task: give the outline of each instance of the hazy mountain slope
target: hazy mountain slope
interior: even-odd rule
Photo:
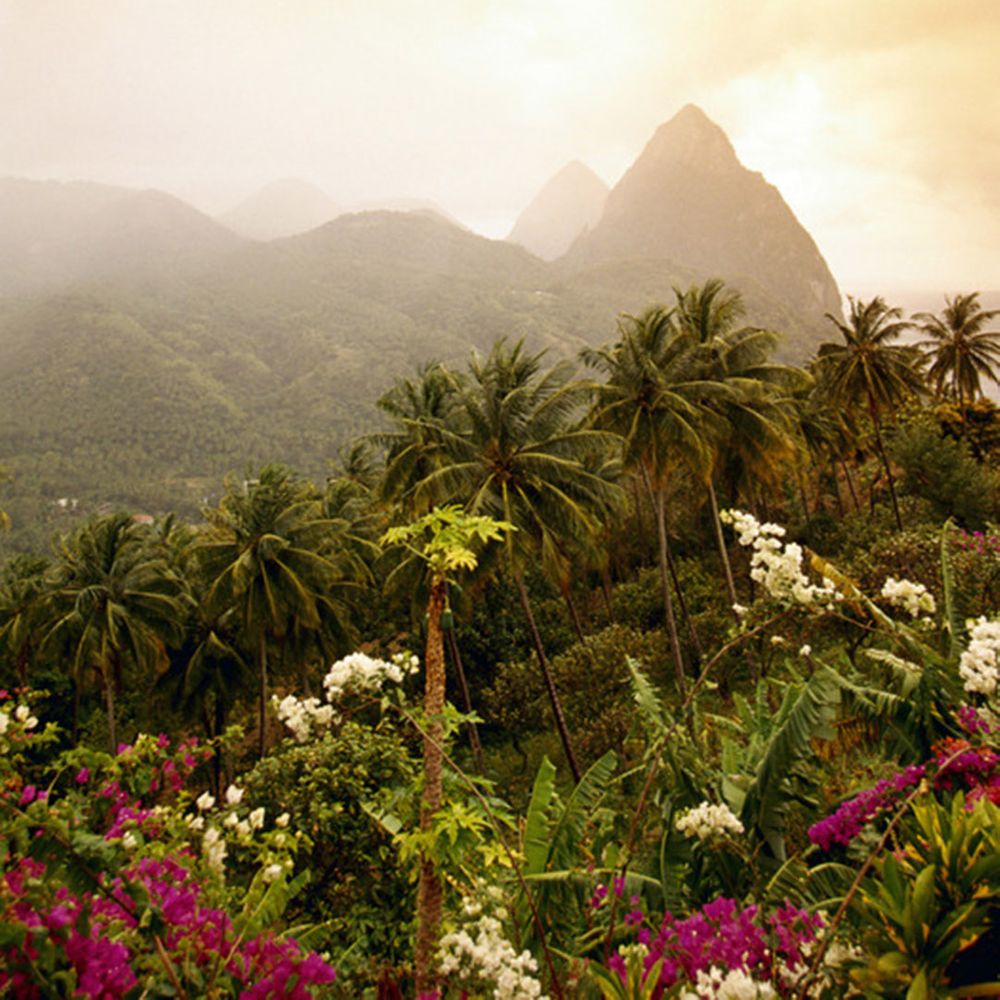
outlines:
[[[119,274],[156,275],[195,270],[239,248],[244,241],[213,220],[176,197],[154,190],[140,191],[80,183],[63,183],[5,179],[0,184],[0,294],[15,294],[65,288]]]
[[[563,255],[580,235],[600,219],[609,191],[608,186],[581,162],[573,161],[565,166],[547,182],[520,215],[507,239],[512,242],[523,246],[542,259],[553,260]]]
[[[308,231],[334,219],[343,211],[325,192],[313,185],[299,179],[281,179],[270,183],[218,217],[220,222],[239,235],[258,240],[268,240],[289,236]]]
[[[521,248],[477,237],[437,219],[399,212],[347,216],[303,236],[248,246],[197,273],[175,272],[154,283],[144,279],[90,285],[87,290],[30,300],[0,302],[0,369],[5,375],[0,401],[0,456],[17,478],[2,494],[16,527],[36,524],[34,536],[18,535],[18,544],[34,543],[64,517],[55,500],[76,496],[83,514],[103,502],[156,511],[174,508],[192,515],[204,497],[218,494],[224,471],[270,460],[284,461],[321,478],[343,442],[376,426],[375,400],[394,380],[431,356],[463,364],[473,349],[487,350],[499,336],[525,337],[533,346],[573,355],[583,344],[551,307],[540,307],[538,286],[546,281],[546,266]]]
[[[601,220],[573,244],[566,261],[576,267],[602,260],[646,258],[678,261],[700,279],[716,275],[737,286],[755,285],[774,299],[785,303],[818,338],[826,328],[824,313],[841,311],[838,288],[814,241],[796,219],[775,187],[741,165],[725,133],[691,104],[658,129],[638,159],[609,194]]]

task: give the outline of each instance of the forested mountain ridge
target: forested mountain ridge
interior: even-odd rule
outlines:
[[[672,288],[702,280],[713,256],[641,241],[600,253],[634,173],[648,175],[649,148],[611,196],[601,222],[560,260],[548,263],[519,246],[478,236],[434,213],[381,211],[346,214],[305,233],[264,242],[245,239],[167,193],[90,185],[8,180],[0,182],[0,210],[8,224],[0,229],[0,459],[14,474],[3,495],[14,521],[16,545],[31,525],[34,547],[49,530],[61,498],[79,499],[82,511],[102,505],[190,514],[219,487],[225,471],[271,460],[287,461],[312,476],[324,475],[344,441],[378,427],[375,401],[395,380],[431,358],[461,363],[502,336],[568,358],[612,335],[618,316],[672,300]],[[827,332],[764,278],[745,275],[738,282],[749,322],[778,331],[780,360],[803,362]],[[722,131],[695,112],[693,155],[719,149],[736,161]],[[725,276],[723,209],[717,220],[719,272]],[[787,259],[789,289],[808,282]],[[831,279],[819,299],[839,312]],[[734,234],[748,223],[732,208]]]

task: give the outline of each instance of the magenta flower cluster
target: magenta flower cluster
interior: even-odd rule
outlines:
[[[993,534],[986,534],[981,531],[967,532],[962,529],[956,529],[952,537],[954,544],[959,548],[982,555],[988,554],[1000,556],[1000,536]]]
[[[881,780],[874,786],[863,791],[853,798],[841,804],[836,811],[809,828],[808,835],[812,843],[827,851],[835,844],[847,846],[859,835],[863,828],[879,814],[895,807],[908,791],[923,779],[926,769],[925,765],[911,765],[891,778]]]
[[[126,995],[138,982],[133,967],[135,956],[125,941],[135,946],[143,942],[142,935],[117,934],[117,929],[137,930],[140,922],[136,897],[142,896],[163,921],[162,944],[171,963],[180,970],[193,966],[207,972],[217,965],[235,985],[241,1000],[311,1000],[312,988],[332,983],[336,971],[317,955],[305,952],[293,938],[279,940],[268,932],[245,940],[236,934],[226,911],[202,905],[200,884],[177,858],[158,860],[147,858],[138,861],[98,891],[75,895],[63,886],[47,906],[32,897],[29,885],[44,876],[44,865],[26,858],[3,879],[10,902],[2,920],[20,922],[27,932],[22,944],[6,949],[0,969],[0,992],[8,988],[14,996],[30,998],[43,996],[30,972],[45,944],[60,950],[76,975],[76,994],[96,1000],[115,1000]]]
[[[836,845],[848,846],[864,827],[879,815],[897,807],[912,788],[927,776],[935,789],[962,790],[967,794],[967,807],[972,808],[979,799],[985,797],[1000,806],[1000,756],[988,746],[975,747],[965,739],[947,738],[934,745],[934,757],[927,764],[909,766],[891,778],[882,780],[839,806],[836,811],[812,826],[807,833],[811,841],[825,851]],[[959,719],[970,734],[981,732],[989,734],[990,728],[973,710],[959,712]]]
[[[662,960],[658,984],[652,993],[652,1000],[659,1000],[668,989],[680,981],[696,981],[698,974],[717,967],[724,971],[741,970],[759,979],[781,983],[786,972],[792,973],[805,965],[807,948],[816,938],[823,925],[822,919],[789,903],[766,916],[753,904],[742,909],[734,899],[719,897],[682,920],[666,912],[655,936],[645,927],[639,931],[638,940],[649,948],[643,962],[646,976]],[[625,982],[626,968],[624,959],[619,955],[612,958],[608,964]]]

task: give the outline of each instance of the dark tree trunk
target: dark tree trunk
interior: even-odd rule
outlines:
[[[668,546],[666,533],[664,492],[662,488],[654,489],[647,470],[643,467],[643,475],[654,510],[658,537],[658,561],[665,614],[675,671],[675,679],[678,692],[682,702],[686,696],[685,668],[679,640],[670,587],[668,557]]]
[[[894,478],[882,438],[880,417],[877,405],[874,398],[869,396],[869,406],[873,424],[877,448],[886,473],[894,516],[897,526],[897,530],[902,531],[902,526],[895,486]]]
[[[259,758],[263,758],[265,754],[266,742],[267,678],[267,659],[266,636],[262,629],[258,639],[258,667],[260,691],[259,700]]]
[[[474,712],[469,689],[459,648],[455,636],[454,627],[448,627],[444,632],[461,693],[464,711],[470,715]],[[485,774],[485,769],[481,745],[476,724],[469,720],[467,727],[470,747],[477,770],[481,774]]]
[[[708,490],[714,529],[721,562],[723,568],[727,594],[731,608],[738,603],[731,566],[723,532],[716,495],[712,478],[708,479]]]
[[[110,751],[113,757],[117,750],[115,713],[114,682],[113,671],[106,670],[104,677],[104,683],[110,747]]]
[[[601,590],[608,618],[608,624],[614,624],[614,618],[611,589],[610,576],[606,565],[601,568]]]
[[[531,607],[529,598],[521,573],[515,573],[514,578],[540,667],[561,742],[575,783],[579,783],[581,775],[558,694]]]
[[[427,609],[428,617],[425,656],[425,690],[424,707],[427,730],[423,743],[425,781],[420,816],[420,829],[425,832],[431,829],[434,815],[442,805],[443,733],[442,715],[445,701],[445,661],[441,618],[446,604],[447,584],[443,577],[432,579]],[[437,985],[435,966],[443,907],[443,886],[432,857],[423,853],[420,858],[417,903],[417,925],[414,960],[417,995],[434,992]]]
[[[861,512],[861,507],[849,465],[844,459],[841,459],[841,464],[844,471],[846,480],[851,497],[857,513]]]
[[[691,640],[696,666],[703,658],[703,653],[701,643],[686,603],[680,583],[676,565],[668,540],[666,551],[668,567],[674,591],[680,611],[680,616],[688,630]]]

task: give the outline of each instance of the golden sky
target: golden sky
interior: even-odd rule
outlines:
[[[726,129],[743,163],[775,184],[819,244],[844,292],[1000,290],[1000,0],[423,0],[0,0],[0,174],[163,187],[212,212],[224,210],[271,179],[293,176],[315,182],[340,204],[403,196],[431,199],[480,232],[501,237],[544,181],[570,159],[581,159],[613,185],[659,125],[691,101]]]

